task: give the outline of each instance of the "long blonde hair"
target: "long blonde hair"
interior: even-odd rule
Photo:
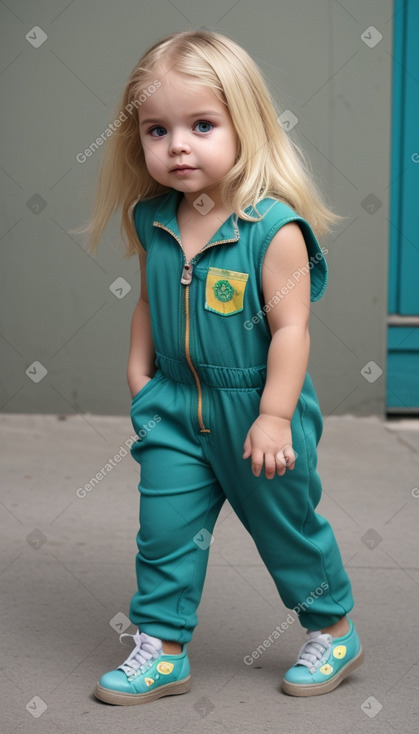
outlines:
[[[223,203],[240,218],[251,221],[258,219],[244,210],[251,206],[257,211],[257,203],[267,197],[282,200],[309,222],[314,232],[319,235],[329,231],[330,225],[342,219],[327,207],[313,179],[303,152],[291,139],[278,122],[278,112],[257,65],[241,46],[220,33],[204,30],[193,30],[168,34],[146,51],[132,71],[114,115],[114,120],[120,121],[106,142],[91,217],[86,227],[73,231],[89,233],[88,250],[94,254],[112,213],[121,207],[121,235],[126,245],[125,258],[138,252],[138,240],[132,214],[133,207],[139,199],[148,199],[171,190],[155,181],[147,171],[139,131],[137,108],[152,94],[158,93],[159,82],[158,74],[173,70],[198,84],[209,87],[227,107],[239,139],[238,157],[233,167],[220,183],[220,193]]]

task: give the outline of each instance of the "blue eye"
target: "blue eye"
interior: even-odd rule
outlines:
[[[205,121],[201,121],[197,123],[196,124],[196,128],[197,126],[199,132],[204,133],[208,132],[213,128],[213,124],[209,122]],[[206,128],[204,129],[201,128]]]
[[[156,126],[152,128],[151,128],[149,132],[152,137],[161,137],[167,133],[165,132],[167,132],[165,128],[161,126]]]

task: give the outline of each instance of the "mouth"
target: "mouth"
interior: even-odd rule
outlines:
[[[170,170],[170,172],[181,172],[185,171],[185,172],[189,171],[193,171],[197,169],[187,165],[179,165]]]

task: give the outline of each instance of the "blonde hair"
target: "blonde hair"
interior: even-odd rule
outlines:
[[[168,34],[146,51],[132,71],[115,114],[121,122],[106,142],[91,218],[86,227],[72,231],[89,232],[88,250],[95,254],[100,239],[113,212],[121,207],[121,234],[126,246],[125,258],[138,252],[138,239],[132,215],[133,206],[140,199],[148,199],[172,190],[155,181],[148,172],[140,139],[137,109],[160,85],[157,75],[172,70],[199,84],[210,88],[227,107],[239,139],[238,157],[233,167],[220,183],[220,193],[223,203],[241,219],[253,221],[260,220],[244,210],[251,205],[257,213],[257,203],[268,196],[283,201],[309,222],[316,235],[329,231],[330,225],[342,219],[327,207],[313,179],[303,153],[282,128],[277,119],[278,113],[258,66],[241,46],[220,33],[204,30],[193,30]]]

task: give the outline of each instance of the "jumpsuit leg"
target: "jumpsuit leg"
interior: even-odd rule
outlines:
[[[298,455],[294,470],[286,470],[285,475],[266,479],[264,465],[259,477],[254,476],[251,469],[251,459],[242,459],[243,445],[249,428],[258,415],[262,389],[246,390],[213,390],[211,400],[214,430],[207,444],[208,455],[226,496],[237,515],[253,537],[259,553],[274,581],[285,606],[295,611],[304,627],[313,630],[321,629],[335,623],[354,607],[350,581],[343,566],[337,542],[329,522],[314,510],[320,500],[322,488],[317,466],[316,448],[322,432],[322,418],[311,380],[308,373],[291,424],[293,446]]]
[[[145,386],[146,392],[135,399],[130,416],[136,432],[142,439],[132,446],[131,455],[141,464],[140,495],[140,527],[137,537],[138,552],[136,558],[137,591],[131,599],[129,618],[141,631],[156,637],[183,643],[188,643],[198,622],[196,611],[201,598],[207,567],[211,536],[218,515],[225,500],[225,496],[192,428],[191,411],[196,387],[174,382],[157,372],[152,381]]]

